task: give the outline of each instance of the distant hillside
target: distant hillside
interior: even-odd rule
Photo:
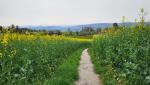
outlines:
[[[63,26],[56,26],[42,25],[37,26],[31,25],[29,26],[25,25],[27,26],[22,26],[20,27],[24,27],[37,30],[57,30],[64,31],[68,31],[68,29],[72,31],[78,31],[82,30],[82,28],[87,27],[91,27],[94,29],[102,28],[100,29],[111,27],[112,25],[112,23],[96,23],[92,24],[87,24],[81,25],[67,26],[69,25]],[[130,26],[135,24],[136,23],[128,22],[126,23],[122,24],[124,23],[118,23],[118,25],[119,25],[122,26],[120,25]],[[146,22],[146,24],[150,24],[150,22]]]

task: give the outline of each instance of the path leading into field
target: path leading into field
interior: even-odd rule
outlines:
[[[102,85],[99,79],[97,74],[94,72],[93,65],[91,61],[90,57],[87,51],[89,49],[85,49],[82,53],[80,63],[80,65],[78,69],[79,71],[79,79],[74,83],[77,85]]]

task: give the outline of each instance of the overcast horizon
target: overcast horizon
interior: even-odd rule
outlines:
[[[1,13],[0,14],[0,25],[9,25],[13,24],[18,25],[75,25],[82,24],[101,23],[106,23],[121,22],[122,18],[122,16],[125,16],[126,17],[125,21],[130,22],[134,22],[135,19],[138,19],[139,16],[138,15],[140,8],[144,8],[146,13],[147,13],[146,18],[148,20],[150,20],[150,4],[149,6],[150,0],[0,0],[1,5],[0,6]]]

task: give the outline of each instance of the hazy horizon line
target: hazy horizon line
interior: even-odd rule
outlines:
[[[11,26],[11,25],[16,25],[16,26],[77,26],[77,25],[100,24],[100,23],[137,23],[133,21],[126,21],[126,22],[95,22],[95,23],[81,23],[81,24],[20,24],[20,25],[14,24],[12,23],[12,24],[9,24],[9,25],[7,24],[7,25],[2,25],[0,24],[0,26]],[[147,22],[150,22],[150,21],[147,21]],[[138,23],[138,22],[137,22]]]

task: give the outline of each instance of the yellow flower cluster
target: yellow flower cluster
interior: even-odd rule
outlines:
[[[3,34],[2,36],[0,36],[0,44],[2,48],[0,49],[0,59],[3,57],[3,51],[5,52],[6,51],[6,46],[8,45],[8,40],[9,40],[9,34]],[[4,50],[2,51],[2,50]]]
[[[78,38],[68,37],[61,35],[63,36],[51,35],[53,36],[45,35],[32,35],[28,34],[30,35],[22,34],[18,34],[12,33],[14,34],[6,33],[1,35],[0,36],[0,45],[2,45],[3,49],[0,49],[0,58],[2,58],[5,51],[6,53],[7,51],[7,46],[9,43],[8,42],[19,40],[17,41],[27,41],[38,40],[42,41],[43,45],[47,46],[46,45],[48,44],[44,42],[46,41],[58,41],[54,43],[65,41],[70,41],[83,42],[92,41],[89,39],[82,39]],[[8,55],[10,58],[14,58],[12,57],[16,54],[16,50],[14,47],[13,50],[10,51]]]
[[[26,41],[30,40],[34,40],[38,39],[43,40],[70,40],[73,41],[71,40],[76,41],[91,41],[88,39],[82,39],[78,38],[66,37],[62,35],[62,36],[53,35],[51,36],[47,35],[41,36],[43,35],[32,35],[18,34],[5,34],[1,36],[0,37],[1,39],[2,37],[1,41],[3,41],[1,43],[5,45],[7,45],[9,40],[26,40]]]
[[[9,34],[4,34],[0,39],[2,40],[0,40],[2,45],[5,46],[7,46],[9,38]]]

